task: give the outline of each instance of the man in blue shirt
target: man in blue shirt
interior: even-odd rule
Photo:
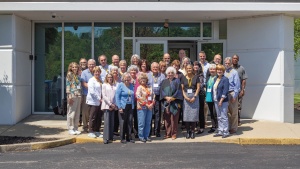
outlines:
[[[165,79],[165,75],[159,72],[159,65],[157,62],[153,62],[151,65],[151,71],[148,75],[149,80],[148,85],[149,83],[152,87],[153,91],[155,95],[155,104],[153,108],[154,116],[155,116],[154,127],[154,132],[156,136],[156,137],[160,137],[160,133],[161,117],[161,102],[159,101],[160,95],[160,89],[162,81]]]
[[[84,70],[81,75],[82,92],[82,116],[83,128],[83,132],[87,132],[88,128],[89,113],[88,106],[86,103],[86,97],[88,93],[88,83],[89,79],[93,77],[92,71],[96,65],[96,63],[94,59],[89,59],[88,62],[88,69]]]
[[[98,58],[98,60],[100,64],[100,66],[99,66],[101,70],[100,78],[101,78],[102,83],[104,82],[106,75],[110,73],[110,65],[107,64],[107,57],[104,55],[100,55]]]
[[[230,57],[226,57],[224,61],[225,67],[226,68],[225,75],[229,80],[229,94],[228,96],[229,100],[228,113],[229,117],[230,133],[233,134],[237,132],[238,124],[238,97],[240,89],[240,81],[238,73],[235,69],[232,68],[232,61]]]

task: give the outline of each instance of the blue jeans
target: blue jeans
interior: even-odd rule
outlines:
[[[143,109],[141,110],[137,110],[138,118],[138,133],[139,139],[141,139],[145,138],[145,139],[149,137],[150,131],[152,115],[152,110],[147,109]]]
[[[228,102],[223,102],[221,107],[217,104],[219,103],[218,101],[214,101],[216,111],[217,115],[218,125],[218,134],[225,135],[229,135],[229,124],[227,112],[228,108]]]

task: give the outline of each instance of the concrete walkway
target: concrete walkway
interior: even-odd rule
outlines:
[[[185,139],[185,131],[179,129],[178,136],[176,140],[167,139],[152,137],[152,143],[162,143],[169,142],[171,143],[176,142],[215,142],[243,144],[300,144],[300,111],[295,111],[295,124],[274,122],[268,121],[261,121],[246,119],[242,119],[242,126],[240,126],[237,133],[227,138],[223,139],[219,137],[213,137],[213,134],[206,133],[208,132],[210,126],[208,126],[204,133],[197,135],[195,139]],[[95,139],[87,137],[87,132],[77,136],[69,135],[66,128],[66,118],[58,115],[32,115],[17,124],[12,126],[0,126],[0,136],[29,136],[45,138],[59,138],[57,141],[45,142],[48,146],[43,146],[39,143],[30,143],[31,145],[38,144],[40,145],[30,149],[48,148],[72,143],[98,142],[102,144],[103,140],[99,138]],[[13,145],[1,145],[3,151],[9,150],[3,147],[13,147]],[[119,137],[116,137],[116,143],[120,142]],[[82,126],[78,129],[82,132]],[[136,143],[141,143],[137,140],[136,138]],[[164,132],[162,131],[161,135],[163,136]],[[60,141],[60,144],[56,143]],[[21,145],[27,145],[25,143]]]

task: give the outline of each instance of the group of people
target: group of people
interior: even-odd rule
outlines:
[[[224,66],[221,64],[222,58],[220,54],[215,55],[214,60],[209,64],[204,51],[199,52],[199,61],[191,62],[189,58],[185,56],[185,50],[179,50],[179,59],[171,62],[169,53],[164,53],[162,61],[149,64],[147,60],[141,59],[137,54],[132,55],[129,65],[128,66],[125,60],[120,60],[118,55],[112,55],[112,64],[107,64],[107,58],[104,54],[98,57],[100,65],[96,67],[96,61],[92,59],[87,60],[82,58],[78,64],[75,62],[70,63],[66,77],[66,85],[67,101],[68,105],[67,122],[69,134],[73,135],[77,135],[81,133],[78,129],[79,124],[83,123],[83,132],[87,132],[89,137],[95,138],[99,137],[103,137],[104,144],[108,144],[114,140],[114,136],[119,132],[121,143],[134,142],[136,137],[142,142],[151,142],[151,134],[161,138],[160,132],[161,128],[165,129],[164,139],[170,138],[174,141],[177,137],[177,132],[178,124],[181,120],[182,128],[186,128],[186,138],[194,139],[196,135],[204,132],[208,109],[211,117],[212,126],[208,133],[215,133],[214,137],[221,136],[223,139],[237,132],[238,125],[240,125],[240,115],[242,100],[245,90],[247,76],[244,68],[238,64],[239,56],[237,55],[225,58],[224,62]],[[104,116],[104,124],[103,135],[100,131],[103,114]]]

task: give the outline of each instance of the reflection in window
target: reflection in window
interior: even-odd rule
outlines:
[[[35,71],[34,72],[34,111],[39,112],[51,112],[54,107],[61,105],[62,80],[61,75],[61,59],[62,25],[59,23],[35,23],[35,55],[37,59],[34,64]]]
[[[219,55],[223,56],[223,43],[202,43],[201,45],[201,49],[205,52],[206,56],[206,58],[208,61],[212,61],[214,56],[217,54],[221,54]]]
[[[136,37],[200,37],[200,23],[169,23],[169,27],[165,28],[163,27],[164,23],[136,23],[135,31]]]
[[[150,63],[154,62],[158,62],[161,61],[162,57],[164,53],[164,45],[162,44],[140,44],[140,57],[141,59],[145,59]]]
[[[133,23],[124,23],[124,37],[133,37]]]
[[[133,53],[133,40],[129,39],[131,40],[125,39],[124,42],[124,59],[126,60],[127,64],[127,66],[131,65],[131,61],[130,60],[132,55],[133,55],[132,51]]]
[[[79,63],[80,58],[84,58],[89,59],[91,58],[91,36],[92,32],[91,23],[65,23],[64,46],[64,68],[66,73],[68,66],[71,62],[74,62]]]
[[[203,23],[203,37],[212,37],[212,23]]]
[[[121,23],[95,23],[94,26],[94,36],[95,34],[94,41],[94,46],[95,60],[98,60],[98,56],[102,55],[103,54],[107,56],[107,62],[111,64],[111,56],[117,54],[115,55],[121,56]]]

